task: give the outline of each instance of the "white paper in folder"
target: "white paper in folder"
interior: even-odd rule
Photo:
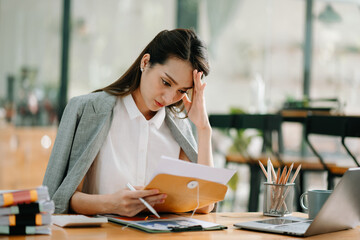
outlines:
[[[226,185],[227,183],[235,173],[237,171],[228,169],[220,168],[215,168],[199,164],[192,163],[181,160],[168,157],[162,156],[157,166],[152,174],[152,178],[159,174],[168,174],[186,177],[192,177],[214,182]]]

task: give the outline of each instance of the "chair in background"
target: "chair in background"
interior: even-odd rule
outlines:
[[[302,128],[302,132],[299,151],[297,156],[293,154],[288,155],[284,152],[280,152],[282,160],[285,166],[289,167],[291,163],[295,163],[293,169],[296,169],[301,163],[301,170],[296,180],[296,185],[295,198],[297,201],[302,193],[306,191],[307,185],[306,179],[309,173],[323,174],[327,172],[323,165],[316,157],[309,156],[308,152],[307,144],[305,139],[306,133],[306,124],[308,116],[315,115],[330,116],[331,112],[334,108],[327,106],[328,107],[313,108],[315,107],[302,108],[304,107],[296,108],[284,109],[279,112],[283,118],[283,123],[298,123]],[[323,101],[334,102],[337,106],[339,102],[335,99],[317,99]],[[298,200],[297,202],[297,208],[300,212],[302,209]],[[335,164],[328,164],[329,166]]]
[[[258,211],[261,182],[263,178],[263,174],[259,167],[258,160],[266,167],[267,165],[267,159],[270,157],[275,168],[287,166],[288,168],[292,164],[294,159],[290,160],[284,154],[282,132],[283,117],[279,114],[214,114],[209,116],[210,123],[212,127],[224,130],[228,133],[230,129],[242,130],[247,129],[255,129],[259,131],[263,140],[261,154],[255,156],[251,156],[246,152],[233,154],[221,153],[225,155],[225,168],[230,164],[248,165],[250,172],[250,177],[249,181],[250,185],[250,189],[248,203],[248,211]],[[306,172],[324,172],[325,170],[322,164],[318,162],[309,161],[300,157],[295,159],[293,171],[301,164],[302,166],[299,176],[296,180],[296,196],[300,196],[304,191],[305,187],[304,178]],[[297,209],[301,209],[299,203]],[[234,197],[233,202],[234,203],[236,199]]]
[[[219,115],[218,114],[209,116],[211,126],[215,128],[228,129],[232,128],[237,130],[252,129],[258,130],[261,134],[263,141],[262,150],[260,156],[251,156],[245,152],[237,154],[230,154],[226,155],[225,167],[228,167],[228,164],[232,163],[239,164],[245,164],[249,166],[250,172],[250,189],[248,205],[248,211],[258,211],[260,187],[262,177],[262,173],[257,162],[261,161],[266,168],[268,157],[271,157],[274,166],[277,167],[281,165],[279,155],[276,150],[274,152],[273,144],[278,141],[278,137],[281,136],[281,116],[274,114],[241,114]],[[272,135],[275,133],[277,138],[274,141]],[[276,143],[278,147],[281,144]],[[235,203],[235,197],[232,202]]]
[[[360,167],[360,163],[359,162],[355,156],[350,150],[345,143],[345,138],[353,137],[356,138],[360,138],[360,117],[358,117],[348,116],[347,118],[345,130],[345,133],[342,139],[342,144],[349,155],[353,160],[358,167]]]
[[[306,118],[305,140],[309,147],[319,160],[323,167],[327,172],[328,175],[327,178],[328,189],[334,189],[334,181],[335,177],[341,177],[348,169],[348,167],[339,166],[339,165],[325,162],[324,158],[315,147],[315,145],[310,139],[310,135],[322,135],[336,137],[341,137],[341,142],[346,151],[353,160],[356,166],[360,166],[355,157],[351,152],[345,143],[345,137],[360,137],[360,118],[356,117],[336,116],[329,116],[313,115]]]
[[[282,129],[283,117],[279,114],[243,114],[239,115],[234,115],[233,123],[234,128],[241,129],[256,129],[262,132],[263,143],[262,154],[255,157],[249,155],[245,162],[249,165],[250,171],[250,191],[248,207],[249,211],[258,211],[261,182],[263,174],[259,167],[258,160],[266,167],[267,165],[267,159],[270,157],[275,168],[281,167],[282,168],[286,166],[288,169],[294,162],[293,173],[301,163],[302,168],[299,175],[296,179],[296,200],[304,191],[305,187],[304,177],[307,172],[325,172],[324,168],[321,163],[309,161],[302,157],[290,160],[284,153],[284,149],[282,133]],[[227,163],[233,162],[237,162],[241,163],[244,162],[243,156],[234,155],[227,155],[226,157]],[[297,209],[301,209],[300,205],[297,201]]]
[[[233,154],[226,154],[225,159],[225,167],[232,163],[239,164],[245,164],[249,167],[250,173],[250,188],[248,206],[248,211],[258,211],[260,188],[263,175],[258,164],[260,160],[266,168],[268,157],[271,157],[274,167],[289,167],[294,159],[290,161],[284,153],[282,139],[282,131],[281,127],[283,120],[281,115],[275,114],[215,114],[209,116],[211,126],[228,131],[231,129],[255,129],[261,132],[263,143],[261,154],[257,156],[251,156],[245,153]],[[360,137],[360,117],[326,116],[310,116],[304,118],[305,134],[305,141],[309,146],[319,160],[318,162],[310,161],[306,158],[300,156],[294,161],[294,171],[300,163],[302,166],[297,182],[296,194],[299,195],[305,191],[305,174],[309,172],[328,173],[328,189],[333,188],[334,178],[342,175],[349,168],[338,166],[333,163],[326,163],[310,141],[309,135],[316,134],[342,137],[342,144],[348,153],[354,160],[356,166],[359,166],[355,157],[350,151],[345,142],[345,137]]]

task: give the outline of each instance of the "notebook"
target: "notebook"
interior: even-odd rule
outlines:
[[[360,189],[358,185],[360,181],[360,168],[350,168],[344,175],[334,190],[317,215],[313,220],[288,216],[290,217],[280,217],[256,221],[244,222],[234,224],[235,227],[252,230],[275,233],[305,237],[325,233],[333,232],[353,228],[360,224]]]
[[[108,222],[107,218],[103,217],[89,217],[84,215],[76,214],[71,215],[67,214],[61,214],[59,215],[53,215],[52,219],[54,224],[61,227],[98,227],[102,225],[103,223],[107,223]]]

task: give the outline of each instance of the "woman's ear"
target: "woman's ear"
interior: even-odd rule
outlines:
[[[149,66],[150,62],[150,54],[146,53],[147,54],[144,54],[141,60],[140,68],[145,70],[146,67]]]

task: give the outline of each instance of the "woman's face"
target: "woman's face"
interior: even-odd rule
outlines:
[[[133,93],[133,96],[138,108],[147,119],[151,118],[160,108],[171,105],[181,100],[189,90],[193,88],[193,69],[191,65],[188,61],[181,60],[173,57],[168,59],[163,65],[157,64],[150,66],[149,62],[150,58],[150,54],[145,54],[141,63],[141,67],[143,70],[140,83],[140,87]]]

